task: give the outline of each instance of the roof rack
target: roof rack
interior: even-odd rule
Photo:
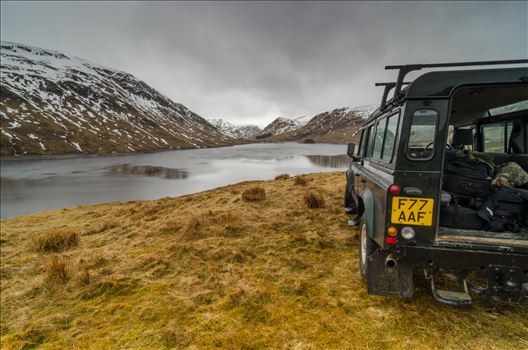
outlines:
[[[515,60],[484,61],[463,62],[451,63],[420,64],[394,65],[386,66],[385,69],[390,70],[399,69],[397,80],[395,86],[394,96],[397,96],[401,91],[403,85],[403,81],[406,75],[410,72],[427,68],[455,67],[472,66],[497,65],[525,64],[528,64],[528,59],[519,59]]]
[[[384,90],[380,106],[380,110],[384,108],[386,104],[387,100],[388,94],[396,85],[398,83],[394,82],[387,82],[383,83],[375,83],[375,86],[384,86]],[[410,84],[410,82],[402,82],[402,86]]]

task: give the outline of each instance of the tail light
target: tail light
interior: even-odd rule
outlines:
[[[395,184],[392,184],[389,188],[388,190],[390,194],[395,195],[396,195],[400,194],[401,190],[399,186]]]
[[[397,244],[398,242],[397,238],[391,237],[386,237],[385,242],[385,243],[390,244]]]

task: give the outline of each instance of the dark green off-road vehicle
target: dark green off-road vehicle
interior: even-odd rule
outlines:
[[[399,70],[396,83],[377,83],[385,88],[381,105],[366,121],[360,130],[361,138],[359,145],[349,144],[348,155],[354,159],[346,174],[345,211],[353,216],[350,224],[360,226],[360,271],[366,279],[369,294],[406,297],[413,296],[413,271],[422,268],[430,281],[433,294],[438,301],[453,305],[470,305],[475,294],[490,295],[495,298],[526,302],[528,295],[528,181],[526,173],[528,166],[528,60],[391,66],[385,68]],[[433,70],[409,82],[403,81],[407,73],[423,69]],[[388,94],[393,88],[395,94],[388,100]]]

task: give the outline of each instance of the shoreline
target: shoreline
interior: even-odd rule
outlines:
[[[340,141],[332,142],[328,141],[322,142],[309,143],[301,142],[304,140],[300,139],[298,140],[248,140],[248,142],[241,142],[228,145],[193,148],[181,148],[163,149],[148,151],[139,151],[119,153],[97,154],[80,153],[70,154],[37,155],[37,154],[9,156],[0,156],[0,162],[24,161],[39,160],[75,159],[76,158],[96,158],[115,157],[132,155],[143,154],[164,153],[174,151],[183,151],[196,150],[211,149],[233,147],[241,145],[258,144],[269,144],[290,143],[309,144],[316,145],[320,144],[343,145],[347,144]]]
[[[108,201],[89,203],[81,204],[70,206],[37,211],[20,215],[5,217],[0,217],[0,222],[22,218],[35,215],[45,214],[58,211],[68,211],[92,206],[111,205],[117,205],[129,203],[146,202],[150,202],[168,199],[173,199],[182,198],[190,196],[202,194],[211,191],[221,190],[227,187],[240,185],[248,183],[256,183],[274,181],[274,178],[269,179],[251,180],[252,179],[232,183],[191,193],[184,194],[177,196],[168,196],[151,199],[136,199],[124,200]],[[301,176],[316,176],[338,172],[334,170],[335,171],[321,172],[312,172],[301,174],[293,175],[290,177]]]
[[[5,162],[24,160],[48,160],[63,159],[86,158],[94,158],[115,157],[139,154],[166,153],[164,152],[177,151],[194,150],[205,149],[220,148],[231,147],[239,145],[249,144],[255,142],[249,142],[245,143],[241,142],[227,145],[217,146],[210,146],[190,148],[175,148],[152,150],[124,152],[117,153],[97,154],[83,153],[61,154],[39,155],[35,154],[10,156],[0,156],[0,161]]]

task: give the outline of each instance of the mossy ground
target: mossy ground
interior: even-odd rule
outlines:
[[[124,348],[131,349],[204,348],[249,349],[273,348],[282,349],[519,349],[528,348],[528,305],[502,304],[481,300],[471,309],[458,309],[435,303],[422,276],[416,275],[415,298],[407,300],[368,296],[364,282],[358,273],[357,252],[357,231],[347,226],[347,218],[342,212],[343,173],[305,175],[301,187],[295,178],[263,182],[248,182],[183,197],[85,206],[2,220],[1,253],[1,342],[4,349],[55,348],[93,349]],[[60,252],[37,252],[31,243],[34,237],[54,230],[78,232],[79,243]],[[264,189],[267,197],[261,201],[245,202],[241,197],[244,190],[258,186]],[[326,202],[325,208],[308,209],[303,198],[307,190],[320,195]],[[53,261],[60,262],[60,279],[50,282],[49,269]]]

